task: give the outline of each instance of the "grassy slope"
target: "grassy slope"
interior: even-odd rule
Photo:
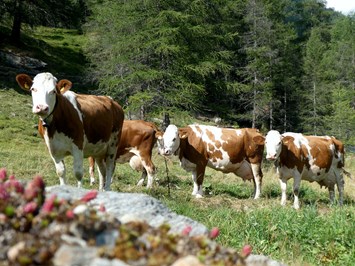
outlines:
[[[262,199],[255,201],[250,198],[253,188],[252,183],[243,181],[239,178],[231,174],[227,175],[208,169],[206,173],[205,190],[209,193],[204,199],[198,200],[191,197],[192,185],[190,175],[180,168],[176,158],[167,162],[170,181],[170,196],[168,193],[164,160],[155,151],[153,160],[158,167],[158,186],[148,191],[144,188],[138,188],[134,185],[138,180],[139,174],[131,170],[128,165],[118,165],[115,174],[115,180],[112,189],[118,191],[147,193],[161,200],[173,210],[199,221],[209,227],[217,226],[222,230],[218,241],[224,245],[230,246],[238,249],[246,243],[252,244],[255,254],[265,254],[292,265],[355,265],[355,259],[355,180],[346,179],[344,207],[328,206],[328,192],[315,184],[302,183],[301,192],[301,198],[303,205],[301,211],[296,211],[291,208],[291,198],[288,199],[288,205],[283,208],[279,206],[280,196],[280,190],[272,169],[268,164],[264,166],[264,176]],[[37,174],[43,175],[48,185],[54,185],[59,183],[52,163],[42,139],[38,135],[35,126],[37,118],[31,114],[31,100],[29,95],[21,93],[16,86],[9,89],[0,89],[0,167],[6,167],[8,172],[26,180],[30,179]],[[67,38],[51,37],[52,33],[45,30],[40,30],[41,34],[36,37],[47,39],[52,47],[65,45]],[[72,186],[76,184],[72,172],[72,161],[69,156],[66,161],[69,182]],[[347,169],[355,175],[355,154],[347,155]],[[85,161],[85,178],[84,187],[89,188],[87,169],[87,162]],[[291,195],[290,185],[287,194]]]

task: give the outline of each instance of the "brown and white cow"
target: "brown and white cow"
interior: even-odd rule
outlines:
[[[50,73],[41,73],[32,78],[25,74],[20,74],[15,77],[21,88],[31,92],[33,104],[32,111],[34,114],[38,115],[40,119],[38,127],[40,133],[43,137],[51,157],[53,159],[58,177],[61,185],[66,184],[65,167],[63,159],[68,155],[72,155],[74,159],[73,162],[74,174],[80,187],[83,174],[83,157],[87,157],[92,156],[100,161],[105,160],[107,164],[99,164],[100,176],[100,189],[102,190],[104,185],[103,176],[106,176],[105,185],[105,190],[110,190],[111,178],[115,168],[115,164],[116,148],[119,141],[124,117],[123,111],[120,105],[109,97],[77,94],[69,90],[73,84],[67,80],[62,80],[57,83],[57,79]]]
[[[301,180],[306,180],[310,182],[316,181],[322,186],[328,187],[330,200],[334,202],[334,186],[337,185],[339,193],[339,204],[342,204],[343,200],[344,181],[342,175],[344,163],[344,145],[338,140],[333,137],[323,136],[306,136],[300,133],[295,133],[289,132],[282,134],[274,130],[270,130],[267,134],[265,139],[266,155],[267,160],[275,161],[277,172],[279,176],[282,194],[281,199],[281,204],[286,205],[286,188],[288,179],[294,178],[293,192],[294,196],[294,208],[299,210],[299,190]]]
[[[123,124],[121,137],[117,149],[116,162],[123,164],[129,162],[132,169],[142,172],[142,176],[137,185],[142,185],[146,176],[148,175],[147,189],[152,187],[156,172],[156,168],[152,161],[152,151],[157,139],[155,135],[159,130],[155,124],[141,120],[124,120]],[[90,168],[89,171],[91,184],[95,183],[94,170],[95,159],[94,161],[90,156],[89,161]]]
[[[257,129],[251,129],[247,128],[241,129],[221,128],[212,126],[200,125],[190,125],[186,127],[178,129],[175,125],[169,125],[164,134],[158,134],[158,151],[161,155],[170,156],[174,154],[179,157],[182,168],[192,173],[192,177],[194,184],[192,195],[195,195],[197,198],[202,197],[203,193],[202,185],[205,173],[206,166],[225,173],[234,173],[245,180],[253,180],[254,184],[254,199],[259,198],[261,193],[262,173],[261,167],[264,147],[264,139]]]

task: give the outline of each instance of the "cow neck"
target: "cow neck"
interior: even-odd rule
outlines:
[[[48,128],[50,126],[50,122],[51,122],[53,114],[57,106],[58,100],[58,95],[56,94],[55,104],[52,111],[51,110],[50,114],[43,119],[41,117],[42,122],[42,126],[46,128]]]

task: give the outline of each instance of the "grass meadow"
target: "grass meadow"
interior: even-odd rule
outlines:
[[[181,169],[177,158],[172,158],[165,163],[164,159],[154,151],[153,159],[158,168],[158,173],[154,188],[150,190],[135,185],[141,174],[130,169],[128,165],[117,165],[111,190],[116,191],[148,194],[160,200],[175,212],[192,218],[204,224],[209,228],[216,226],[220,228],[221,233],[217,240],[221,244],[238,250],[245,244],[252,245],[254,254],[264,254],[289,265],[355,265],[355,179],[345,178],[345,201],[343,207],[329,205],[327,190],[314,183],[302,182],[300,195],[301,209],[297,211],[292,208],[292,181],[289,182],[287,207],[280,207],[281,192],[272,165],[265,162],[263,167],[264,175],[261,200],[252,200],[253,184],[250,182],[243,182],[237,175],[225,174],[208,169],[204,180],[205,198],[197,199],[191,196],[192,184],[190,174]],[[29,95],[21,92],[18,88],[0,88],[0,168],[5,167],[9,174],[14,174],[18,178],[28,180],[39,174],[44,177],[47,185],[58,185],[59,181],[43,140],[39,136],[36,129],[37,117],[31,113],[31,100]],[[68,182],[75,187],[76,181],[72,172],[72,157],[67,157],[66,161]],[[355,154],[346,154],[347,168],[355,177]],[[84,187],[89,189],[88,164],[85,160]]]

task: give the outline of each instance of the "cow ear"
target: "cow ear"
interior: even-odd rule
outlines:
[[[63,94],[69,90],[70,90],[72,86],[72,82],[66,79],[64,79],[60,80],[57,84],[57,89],[59,89],[61,94]]]
[[[24,90],[29,91],[33,83],[31,77],[25,74],[19,74],[16,76],[16,80],[20,87]]]
[[[159,139],[160,141],[163,137],[163,132],[159,131],[158,130],[155,134],[155,138]]]
[[[258,145],[264,145],[265,143],[265,137],[261,136],[262,135],[258,135],[253,137],[253,141]]]
[[[186,128],[181,128],[179,129],[178,130],[178,134],[180,139],[184,139],[188,137],[188,130],[187,132]]]
[[[289,142],[293,142],[294,140],[295,139],[291,136],[286,136],[282,138],[283,143],[287,144]]]

